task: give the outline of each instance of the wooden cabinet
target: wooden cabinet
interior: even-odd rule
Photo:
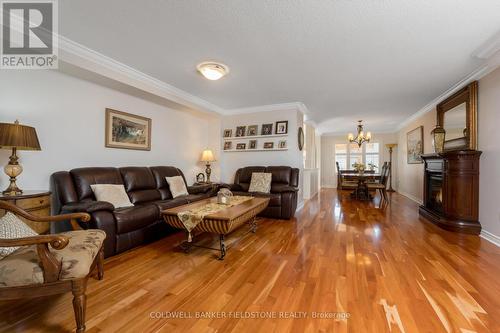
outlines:
[[[7,201],[25,210],[31,214],[38,216],[50,216],[50,192],[46,191],[24,191],[23,194],[14,196],[8,196],[0,194],[0,200]],[[35,231],[40,234],[48,233],[50,228],[49,223],[32,222],[20,217],[21,219]],[[2,216],[6,213],[2,210],[0,210],[0,216]]]
[[[424,189],[424,202],[419,211],[420,215],[443,228],[448,230],[476,234],[480,234],[481,226],[478,220],[479,210],[479,161],[481,152],[474,150],[465,150],[463,151],[452,151],[441,154],[431,154],[422,156],[425,162]]]

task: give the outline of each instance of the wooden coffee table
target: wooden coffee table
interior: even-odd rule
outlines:
[[[218,212],[204,217],[203,221],[198,224],[191,232],[193,234],[204,232],[214,233],[219,235],[220,245],[220,253],[219,260],[223,260],[226,254],[225,236],[249,221],[252,233],[256,233],[256,216],[268,206],[270,198],[253,197],[252,199],[231,207],[229,207]],[[179,219],[177,214],[181,212],[205,205],[208,203],[216,203],[218,198],[214,197],[192,203],[168,209],[162,211],[162,215],[165,221],[172,227],[186,230],[183,224]],[[184,246],[186,253],[193,246],[201,247],[184,241]]]

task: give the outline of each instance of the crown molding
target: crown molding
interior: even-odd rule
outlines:
[[[264,112],[283,111],[299,111],[305,114],[308,112],[307,107],[303,103],[299,102],[291,102],[289,103],[285,103],[265,105],[234,109],[224,110],[223,113],[225,115],[234,115],[252,113]]]
[[[103,76],[131,86],[190,108],[200,111],[212,113],[223,113],[223,109],[200,98],[166,83],[131,67],[73,41],[60,35],[55,38],[59,38],[59,60]]]
[[[347,137],[347,135],[345,131],[342,131],[338,132],[325,132],[321,133],[321,136],[326,137]],[[396,131],[386,131],[382,130],[382,131],[371,132],[372,134],[372,139],[376,138],[377,135],[390,135],[395,134],[398,132]]]
[[[173,86],[102,54],[61,35],[57,36],[59,43],[59,59],[67,63],[108,78],[158,96],[187,107],[200,111],[215,113],[222,115],[232,115],[260,112],[287,111],[299,111],[308,117],[309,111],[303,102],[294,102],[250,107],[226,110],[189,93]],[[307,122],[316,126],[315,122],[309,119]]]
[[[493,56],[498,52],[500,51],[500,32],[496,33],[493,37],[489,39],[484,43],[473,53],[473,57],[475,57],[481,59],[489,59]]]
[[[307,106],[301,102],[292,102],[233,109],[224,109],[205,100],[173,86],[89,48],[59,34],[58,37],[59,60],[84,69],[91,72],[155,95],[195,110],[223,115],[235,115],[249,113],[281,111],[299,111],[305,115],[305,123],[318,127],[316,123],[311,118]],[[468,83],[474,80],[478,80],[491,72],[500,66],[500,32],[482,45],[472,56],[482,59],[488,59],[487,63],[458,82],[449,89],[431,101],[395,128],[398,132],[413,121],[432,110],[439,102],[448,97]],[[331,135],[334,133],[319,133],[323,135]]]
[[[282,111],[298,111],[304,115],[304,123],[313,126],[314,128],[318,128],[317,123],[311,119],[309,111],[307,107],[304,103],[300,102],[291,102],[289,103],[285,103],[265,105],[244,108],[232,109],[223,111],[223,115],[227,115],[227,116],[244,114],[253,113],[265,112]]]
[[[404,121],[397,127],[397,131],[401,130],[415,120],[427,113],[433,110],[436,105],[472,81],[479,80],[493,71],[500,66],[500,32],[499,32],[480,46],[471,56],[475,58],[486,60],[485,64],[474,71],[458,82],[449,89],[431,101]]]
[[[480,79],[494,70],[497,66],[484,65],[467,76],[455,84],[450,88],[440,95],[432,100],[419,110],[413,114],[397,126],[396,131],[400,131],[401,130],[420,117],[426,114],[434,109],[437,104],[465,86],[466,85],[471,82]]]

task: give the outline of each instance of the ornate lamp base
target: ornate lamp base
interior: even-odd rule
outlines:
[[[23,193],[23,191],[17,186],[16,182],[16,178],[15,177],[10,179],[10,184],[8,188],[6,190],[2,191],[2,194],[6,195],[10,195],[14,196],[15,195],[19,195]]]
[[[4,167],[4,171],[10,178],[10,184],[8,188],[1,193],[7,195],[17,195],[22,194],[22,190],[17,186],[16,181],[16,177],[20,175],[23,170],[22,166],[18,162],[18,158],[16,154],[16,148],[12,148],[12,155],[10,156],[9,163]]]
[[[207,177],[206,182],[209,183],[210,183],[210,179],[211,171],[210,163],[207,162],[206,166],[206,170],[205,170]]]

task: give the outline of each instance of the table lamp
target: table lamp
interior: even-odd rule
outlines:
[[[208,149],[207,149],[202,152],[201,160],[202,162],[206,162],[206,170],[205,170],[207,177],[207,183],[210,183],[210,177],[211,173],[210,162],[214,162],[215,160],[214,154],[213,154],[212,150]]]
[[[29,126],[21,125],[16,119],[15,123],[0,123],[0,147],[3,149],[12,149],[12,153],[10,157],[9,162],[4,168],[5,173],[10,177],[10,184],[7,189],[2,192],[5,195],[15,195],[22,194],[22,190],[16,185],[16,177],[22,173],[23,169],[18,161],[17,150],[41,150],[35,128]]]

